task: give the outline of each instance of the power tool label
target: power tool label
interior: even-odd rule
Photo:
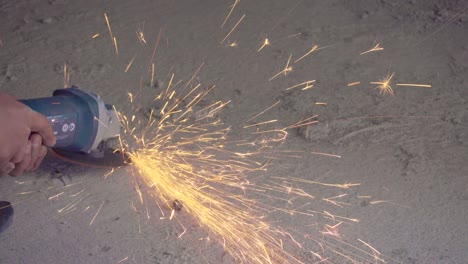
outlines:
[[[70,113],[72,114],[67,114],[52,116],[47,117],[49,123],[52,127],[56,138],[56,143],[55,147],[64,147],[69,145],[73,143],[75,137],[76,129],[77,113]]]

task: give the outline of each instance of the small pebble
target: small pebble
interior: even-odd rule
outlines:
[[[43,24],[48,24],[52,23],[53,19],[50,17],[46,17],[48,18],[44,18],[39,21]]]
[[[177,199],[175,199],[172,204],[172,209],[174,209],[176,211],[181,211],[183,207],[183,204]]]

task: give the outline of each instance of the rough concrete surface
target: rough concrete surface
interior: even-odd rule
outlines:
[[[388,263],[468,263],[468,3],[464,1],[411,0],[313,1],[239,1],[225,25],[220,28],[234,1],[122,1],[19,0],[0,2],[0,89],[19,98],[49,97],[53,90],[64,86],[64,63],[70,75],[70,83],[94,92],[123,112],[129,110],[128,92],[142,91],[149,98],[168,83],[171,72],[186,82],[203,62],[203,68],[196,77],[196,82],[217,86],[205,100],[231,100],[231,104],[218,115],[232,130],[233,138],[238,140],[250,135],[242,129],[245,121],[280,100],[280,105],[267,112],[263,120],[276,119],[284,125],[316,113],[319,122],[307,128],[293,129],[279,148],[302,151],[302,158],[285,158],[274,163],[264,177],[280,176],[334,183],[361,183],[344,192],[359,198],[339,201],[351,203],[342,207],[317,201],[316,209],[358,219],[360,223],[342,224],[341,240],[369,251],[359,239],[374,247]],[[119,169],[105,179],[108,170],[85,168],[60,161],[49,155],[37,172],[15,178],[3,176],[0,180],[0,199],[14,202],[15,218],[11,227],[0,235],[0,263],[235,263],[217,242],[206,243],[203,228],[183,210],[177,212],[188,232],[180,239],[181,226],[173,221],[159,219],[157,209],[149,220],[145,212],[131,209],[138,201],[128,168]],[[309,232],[320,238],[327,236],[309,226],[320,221],[316,217],[302,218],[282,213],[270,220],[294,229],[300,234]],[[304,186],[304,190],[320,197],[331,197],[342,193],[334,188]],[[395,95],[380,93],[371,82],[378,82],[393,73],[391,84]],[[155,85],[147,79],[154,46],[161,31],[160,40],[154,60],[156,70]],[[301,257],[306,264],[319,262],[306,252],[322,252],[318,244],[305,242],[309,247]],[[313,88],[305,90],[287,88],[307,80],[316,80]],[[118,47],[117,56],[103,14],[108,16]],[[284,69],[290,55],[292,71],[271,80],[274,75]],[[309,51],[315,44],[320,49],[296,63],[292,62]],[[396,83],[430,84],[432,88],[401,86]],[[323,262],[347,263],[347,258],[331,258]],[[360,55],[378,44],[385,49]],[[146,44],[138,40],[138,29],[144,32]],[[258,51],[266,37],[272,45]],[[356,261],[374,263],[372,255]],[[226,39],[221,42],[244,14],[243,19]],[[336,154],[341,158],[320,155],[316,152]],[[132,68],[124,72],[133,57]]]

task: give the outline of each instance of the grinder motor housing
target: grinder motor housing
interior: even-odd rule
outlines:
[[[84,91],[78,87],[74,86],[70,88],[54,90],[52,97],[22,100],[19,101],[45,116],[52,127],[56,138],[56,144],[53,148],[60,149],[72,152],[78,152],[98,158],[103,155],[107,140],[118,137],[120,133],[120,123],[116,112],[113,106],[105,103],[101,100],[99,96],[93,93]]]

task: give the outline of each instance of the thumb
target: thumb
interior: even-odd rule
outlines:
[[[55,136],[53,130],[48,121],[46,117],[39,113],[32,110],[31,112],[30,110],[30,121],[29,126],[30,124],[31,133],[34,132],[39,134],[42,138],[43,144],[47,146],[52,147],[56,142]]]

